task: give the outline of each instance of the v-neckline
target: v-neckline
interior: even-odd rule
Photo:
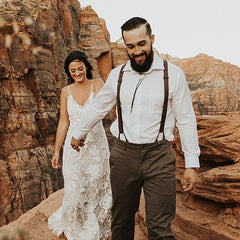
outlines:
[[[91,82],[91,88],[90,93],[87,99],[82,106],[81,104],[80,104],[75,100],[70,91],[70,85],[68,86],[69,96],[71,96],[74,101],[78,106],[83,107],[84,107],[89,100],[89,99],[93,92],[92,90],[92,86],[93,82]]]
[[[76,104],[81,107],[84,107],[87,103],[89,101],[91,94],[92,96],[92,91],[91,91],[89,96],[88,97],[88,98],[83,105],[79,104],[74,98],[72,95],[68,95],[70,96],[71,96],[71,97]]]

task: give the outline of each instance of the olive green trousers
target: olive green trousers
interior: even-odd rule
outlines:
[[[143,187],[145,200],[146,220],[149,240],[171,240],[175,238],[171,229],[171,223],[175,216],[176,204],[176,187],[175,164],[176,159],[168,141],[164,140],[148,144],[134,144],[122,141],[116,138],[114,145],[111,151],[110,160],[111,172],[110,176],[113,196],[112,217],[112,240],[134,240],[135,214],[139,207],[140,195]]]

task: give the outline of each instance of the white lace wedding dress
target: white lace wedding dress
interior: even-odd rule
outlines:
[[[89,133],[85,141],[85,146],[81,148],[80,152],[73,150],[70,144],[73,130],[77,125],[83,110],[92,102],[94,95],[92,89],[90,95],[84,106],[79,105],[74,99],[69,91],[67,105],[70,122],[69,129],[65,141],[63,153],[63,164],[62,168],[64,180],[64,196],[62,206],[48,218],[49,228],[58,236],[64,233],[68,240],[107,240],[111,233],[111,214],[110,209],[112,203],[110,181],[109,176],[110,172],[109,163],[109,151],[108,144],[104,129],[101,120]]]

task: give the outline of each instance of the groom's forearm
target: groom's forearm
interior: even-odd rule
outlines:
[[[107,85],[101,89],[93,101],[91,105],[90,105],[83,111],[78,125],[74,130],[72,134],[73,137],[78,140],[82,139],[90,132],[97,122],[98,122],[104,118],[107,113],[111,110],[116,103],[116,99],[111,88]]]

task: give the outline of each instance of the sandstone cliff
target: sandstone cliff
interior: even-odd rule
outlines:
[[[194,108],[197,114],[215,114],[219,112],[231,112],[240,110],[240,68],[236,66],[208,56],[204,54],[200,54],[195,57],[187,59],[172,58],[171,56],[167,55],[161,55],[165,58],[174,64],[180,67],[185,73],[189,86],[189,87],[192,92],[192,96]]]

